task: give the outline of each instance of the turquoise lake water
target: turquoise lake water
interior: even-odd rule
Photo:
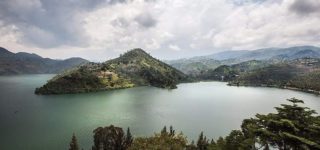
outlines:
[[[77,136],[80,146],[86,150],[90,149],[93,142],[92,132],[96,127],[114,125],[125,128],[130,127],[134,136],[147,136],[159,131],[166,125],[168,126],[172,125],[177,131],[181,131],[188,136],[189,141],[196,139],[202,130],[207,137],[216,139],[220,136],[225,136],[233,129],[239,129],[243,119],[252,117],[257,113],[265,113],[274,112],[274,107],[282,103],[287,103],[285,99],[295,97],[304,100],[307,106],[320,112],[320,97],[315,95],[291,90],[271,88],[245,87],[232,87],[228,86],[223,82],[203,82],[179,84],[177,89],[171,90],[162,89],[151,87],[140,87],[111,91],[93,93],[61,95],[41,96],[34,94],[34,89],[42,85],[54,75],[44,75],[34,75],[4,76],[0,77],[0,150],[58,150],[67,149],[73,132]]]

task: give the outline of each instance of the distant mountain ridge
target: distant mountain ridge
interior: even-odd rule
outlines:
[[[167,63],[171,65],[181,71],[192,76],[196,76],[202,73],[203,71],[212,70],[222,65],[232,65],[244,62],[253,60],[266,61],[270,62],[275,63],[302,58],[320,58],[320,48],[313,46],[295,46],[297,47],[281,48],[269,48],[253,50],[226,51],[210,55],[203,56],[199,56],[190,58],[174,60],[167,61]]]
[[[72,68],[81,64],[88,63],[89,61],[82,58],[80,58],[76,57],[63,60],[57,60],[48,58],[44,58],[36,54],[32,54],[24,52],[13,53],[8,50],[4,48],[0,47],[0,75],[4,75],[25,74],[30,74],[51,73],[59,73],[67,69],[68,69]]]
[[[282,56],[286,56],[288,60],[289,59],[294,59],[306,57],[314,57],[314,55],[316,55],[315,57],[319,57],[320,55],[320,49],[319,47],[311,46],[295,46],[297,47],[281,48],[271,48],[252,50],[228,51],[210,55],[206,56],[206,57],[218,60],[220,60],[235,59],[240,61],[257,60],[263,60],[272,59],[273,57]]]

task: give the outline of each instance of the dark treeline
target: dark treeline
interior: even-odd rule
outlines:
[[[220,137],[216,140],[208,139],[202,131],[197,141],[188,142],[186,136],[181,132],[177,134],[171,125],[168,131],[165,126],[160,133],[156,133],[150,137],[139,137],[133,138],[129,128],[124,132],[122,128],[116,127],[112,125],[107,127],[100,127],[94,130],[94,145],[92,146],[92,150],[256,150],[260,149],[265,150],[273,149],[286,150],[315,150],[320,149],[320,116],[316,115],[317,113],[309,108],[298,105],[304,103],[302,100],[293,98],[287,100],[292,104],[283,104],[279,107],[275,107],[277,113],[270,113],[265,115],[259,114],[252,118],[243,120],[240,130],[233,130],[225,137]],[[73,134],[69,150],[79,150],[79,148],[76,137]]]

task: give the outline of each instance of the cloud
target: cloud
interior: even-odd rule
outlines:
[[[294,0],[294,1],[290,7],[290,10],[298,14],[302,14],[303,15],[315,13],[320,13],[320,1],[318,0]]]
[[[135,21],[139,22],[137,23],[144,27],[149,28],[155,26],[157,22],[156,21],[149,13],[145,13],[141,14],[136,17],[135,16]]]
[[[169,45],[169,48],[175,51],[180,51],[181,49],[179,46],[175,45]]]
[[[89,0],[91,1],[83,0],[74,1],[72,0],[27,0],[29,1],[21,0],[2,0],[0,3],[0,19],[3,24],[3,26],[14,25],[22,34],[21,40],[26,44],[32,44],[40,47],[47,48],[59,46],[64,45],[83,46],[87,44],[88,38],[83,30],[82,26],[83,22],[82,18],[82,14],[86,12],[91,11],[101,6],[118,2],[119,1],[112,0],[107,2],[103,0]]]
[[[89,56],[93,59],[103,59],[111,57],[130,49],[138,47],[145,49],[158,57],[167,59],[209,54],[225,50],[255,49],[267,47],[284,47],[300,45],[311,45],[320,46],[320,31],[319,0],[216,0],[212,1],[206,0],[101,0],[88,1],[84,0],[75,1],[71,0],[62,1],[54,0],[1,0],[0,5],[0,33],[4,33],[0,39],[0,45],[6,47],[29,49],[36,49],[39,53],[49,57],[53,55],[57,57],[78,56]],[[101,58],[103,54],[107,56]],[[95,56],[94,53],[100,54]]]

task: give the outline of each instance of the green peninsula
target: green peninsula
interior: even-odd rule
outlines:
[[[109,60],[103,63],[93,63],[91,62],[73,69],[65,71],[65,72],[56,76],[40,88],[36,88],[35,93],[44,95],[51,94],[58,94],[79,93],[99,91],[116,89],[127,88],[138,86],[151,86],[171,89],[176,88],[177,83],[186,82],[190,80],[184,73],[154,58],[141,49],[133,49],[123,54],[117,58]]]

